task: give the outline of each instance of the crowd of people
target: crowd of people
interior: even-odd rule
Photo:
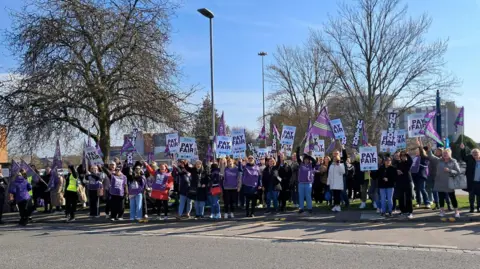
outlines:
[[[127,202],[130,208],[130,221],[146,222],[150,208],[159,220],[167,219],[172,204],[177,207],[176,218],[204,218],[206,205],[210,207],[210,219],[222,219],[220,202],[223,201],[223,218],[233,218],[238,208],[244,208],[246,217],[254,217],[256,208],[266,206],[266,215],[285,211],[290,200],[299,213],[312,214],[313,202],[328,204],[334,213],[349,207],[351,199],[361,199],[360,209],[366,209],[368,198],[373,208],[381,215],[389,217],[396,213],[408,218],[413,218],[413,200],[417,201],[415,207],[424,207],[439,210],[440,217],[446,215],[445,204],[459,218],[460,212],[454,190],[448,184],[449,178],[461,172],[458,162],[452,158],[450,149],[437,148],[433,151],[418,140],[418,147],[410,152],[402,151],[379,156],[379,168],[375,171],[360,171],[360,157],[354,153],[349,157],[344,147],[323,158],[315,158],[308,154],[301,154],[299,147],[288,161],[283,153],[256,160],[253,155],[243,159],[221,158],[214,161],[198,161],[191,163],[185,160],[174,161],[171,168],[166,164],[137,162],[131,167],[117,158],[105,166],[90,166],[88,170],[81,166],[68,165],[69,173],[65,176],[52,177],[52,171],[48,168],[40,179],[27,175],[27,171],[22,169],[8,180],[0,174],[0,202],[7,193],[9,204],[18,208],[21,225],[26,225],[34,212],[44,206],[44,213],[64,214],[67,222],[74,222],[81,189],[85,189],[88,203],[90,218],[100,218],[100,203],[105,202],[105,217],[112,221],[122,220]],[[466,164],[467,190],[469,194],[470,212],[480,212],[480,151],[476,148],[469,154],[462,144],[462,159]]]

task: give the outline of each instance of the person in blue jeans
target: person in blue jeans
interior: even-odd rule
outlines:
[[[130,207],[130,220],[132,221],[136,220],[138,221],[142,219],[143,195],[143,191],[145,188],[146,183],[146,179],[143,174],[142,167],[137,165],[134,170],[134,176],[128,182],[128,191]]]
[[[220,169],[218,164],[217,163],[213,163],[210,167],[210,171],[209,175],[208,186],[209,191],[207,192],[210,194],[211,212],[211,218],[214,219],[220,219],[221,217],[219,199],[219,195],[221,194],[215,194],[215,196],[212,192],[212,189],[221,187],[220,186],[220,184],[222,177],[220,174]]]
[[[264,189],[266,196],[266,203],[267,207],[266,214],[271,213],[271,204],[273,200],[273,211],[276,212],[278,211],[278,199],[279,193],[281,189],[281,180],[279,176],[278,172],[280,161],[280,152],[278,155],[279,160],[278,165],[274,158],[269,158],[266,166],[262,174],[262,181]]]
[[[380,196],[381,212],[382,216],[386,215],[390,217],[392,216],[393,204],[393,195],[395,184],[398,174],[397,169],[392,166],[392,161],[391,157],[386,157],[383,165],[379,169],[378,185]]]
[[[430,161],[425,151],[422,146],[419,146],[416,153],[416,157],[413,162],[411,169],[415,190],[415,194],[417,203],[416,207],[420,207],[422,203],[422,198],[424,204],[427,208],[431,208],[430,202],[426,190],[426,186],[427,178],[429,174],[429,170],[428,168]]]
[[[185,211],[185,217],[189,218],[192,204],[191,200],[188,196],[191,183],[191,175],[185,168],[185,164],[181,159],[178,163],[178,166],[174,166],[174,174],[178,181],[179,189],[178,191],[179,195],[179,202],[177,219],[180,219],[183,215]]]
[[[440,158],[442,155],[442,148],[437,148],[432,154],[431,147],[429,147],[425,146],[424,149],[427,153],[429,160],[428,171],[429,171],[426,183],[426,189],[428,196],[430,202],[434,201],[435,205],[435,207],[431,209],[434,210],[438,210],[439,208],[439,193],[433,190],[434,186],[435,178],[436,178],[437,162],[431,160],[435,157]],[[452,211],[451,203],[448,195],[445,197],[449,212],[450,211]]]
[[[299,165],[298,170],[298,182],[299,204],[299,212],[300,214],[304,212],[304,204],[306,200],[307,206],[308,213],[312,213],[312,185],[314,178],[314,170],[316,166],[316,159],[308,154],[304,153],[303,156],[303,161],[300,157],[300,147],[297,147],[296,153],[297,161]]]

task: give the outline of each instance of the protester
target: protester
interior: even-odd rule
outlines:
[[[410,170],[413,161],[409,154],[405,151],[400,151],[400,161],[396,164],[397,172],[397,178],[396,182],[395,187],[399,201],[399,207],[402,215],[404,215],[409,219],[413,218],[413,206],[412,202],[413,198],[413,194],[411,186],[413,181]]]
[[[308,154],[304,153],[303,156],[303,161],[300,157],[300,148],[298,147],[296,151],[297,161],[299,165],[298,172],[298,177],[299,207],[299,212],[300,214],[304,213],[305,200],[307,204],[307,209],[309,213],[312,213],[312,185],[314,178],[314,172],[316,164],[316,159]]]
[[[361,171],[360,166],[360,155],[356,155],[353,164],[352,164],[354,168],[354,180],[356,185],[359,186],[361,203],[359,207],[361,209],[365,209],[366,207],[367,195],[369,183],[369,179],[370,173],[369,171]]]
[[[81,183],[78,177],[77,171],[73,165],[68,165],[69,174],[67,174],[65,184],[64,199],[65,197],[65,215],[66,221],[72,222],[75,221],[75,214],[77,205],[78,197],[78,187]]]
[[[323,174],[321,171],[321,167],[323,163],[323,159],[322,157],[318,157],[314,172],[314,179],[312,185],[312,198],[315,203],[319,204],[323,202],[324,198],[324,187],[322,183],[321,178]]]
[[[372,201],[373,206],[377,211],[377,213],[381,214],[381,207],[379,193],[378,184],[380,176],[379,172],[380,171],[376,170],[374,171],[370,171],[370,181],[369,196]],[[383,158],[382,156],[378,156],[378,167],[381,167],[383,164]]]
[[[438,162],[436,175],[434,187],[434,191],[437,191],[439,194],[440,217],[446,216],[445,215],[444,207],[445,203],[446,195],[449,196],[453,207],[455,211],[455,217],[458,218],[460,217],[460,212],[458,209],[458,203],[455,194],[455,190],[449,188],[449,178],[455,176],[460,172],[460,168],[456,160],[451,157],[451,149],[445,149],[442,153],[442,157],[438,158],[436,157],[432,158],[433,161]]]
[[[123,220],[124,208],[124,201],[125,197],[128,197],[127,181],[127,177],[121,172],[122,168],[121,166],[115,166],[115,170],[110,179],[110,186],[109,190],[110,194],[110,207],[111,213],[110,217],[111,221]]]
[[[278,171],[278,175],[281,179],[281,190],[279,196],[279,203],[280,211],[283,212],[286,210],[287,201],[290,199],[292,186],[292,176],[293,172],[291,166],[286,163],[285,160],[285,156],[282,152],[278,155],[278,159],[277,162],[279,165]]]
[[[328,171],[327,185],[328,185],[330,190],[333,192],[334,206],[332,209],[333,212],[340,212],[341,210],[340,201],[341,203],[341,195],[345,188],[344,183],[345,183],[344,178],[345,172],[346,174],[345,164],[341,162],[339,155],[335,155],[333,158],[332,164],[329,166]]]
[[[382,216],[386,216],[391,217],[393,209],[393,193],[398,174],[396,168],[392,166],[392,157],[386,157],[383,165],[379,169],[378,187],[380,192],[381,212]]]
[[[27,174],[25,170],[21,169],[10,186],[9,189],[10,198],[8,199],[11,201],[15,200],[17,204],[19,211],[20,217],[19,224],[23,226],[27,226],[30,215],[33,211],[33,207],[32,198],[30,194],[32,188],[31,184],[27,180]]]
[[[266,206],[266,196],[264,191],[262,190],[264,189],[258,189],[257,192],[256,196],[258,200],[257,206],[258,208],[262,208]],[[259,159],[259,165],[258,165],[260,176],[263,174],[263,170],[265,169],[266,165],[266,159],[263,157]]]
[[[237,204],[238,193],[239,193],[241,188],[242,172],[241,166],[242,166],[241,160],[238,161],[238,168],[235,164],[233,159],[229,159],[227,163],[227,167],[222,167],[221,172],[223,169],[222,179],[223,177],[223,192],[224,208],[225,212],[224,217],[226,219],[230,218],[234,218],[235,205]]]
[[[196,161],[194,166],[186,165],[185,168],[191,175],[191,181],[187,196],[190,200],[194,200],[196,218],[203,218],[204,216],[205,205],[208,197],[207,190],[208,179],[207,174],[203,166],[202,161]]]
[[[463,143],[460,145],[461,151],[461,155],[463,160],[466,164],[466,169],[465,174],[467,178],[467,188],[469,195],[470,213],[473,213],[475,208],[475,198],[477,203],[476,205],[477,213],[480,213],[480,149],[476,148],[472,150],[470,155],[467,155],[465,146]]]
[[[106,176],[103,184],[104,188],[104,200],[106,201],[105,210],[105,215],[106,219],[110,219],[111,209],[111,199],[110,190],[112,176],[116,174],[117,164],[117,163],[115,159],[119,160],[115,157],[114,161],[110,162],[107,167],[102,166],[102,169]]]
[[[130,180],[127,180],[128,190],[129,203],[130,207],[130,221],[142,221],[143,214],[142,210],[144,202],[143,196],[143,192],[145,188],[146,184],[146,179],[143,172],[141,164],[135,164],[133,176]]]
[[[328,168],[330,167],[331,159],[328,155],[323,158],[323,162],[320,167],[320,181],[323,187],[322,200],[324,199],[326,200],[325,197],[326,193],[330,191],[329,188],[329,186],[327,186],[328,180]],[[328,206],[332,206],[332,199],[326,201],[327,203]]]
[[[357,192],[358,188],[355,179],[355,168],[352,164],[350,158],[347,158],[345,163],[346,167],[346,171],[345,175],[346,181],[346,186],[345,186],[347,194],[347,199],[352,199],[353,201],[356,197]]]
[[[40,185],[42,187],[38,190],[40,191],[40,196],[44,201],[44,213],[51,213],[53,209],[52,207],[50,194],[48,190],[48,186],[50,185],[51,175],[51,170],[50,166],[45,168],[45,173],[41,176],[42,180],[45,183]]]
[[[168,220],[168,202],[170,194],[171,189],[173,188],[174,180],[172,176],[168,171],[168,168],[166,164],[161,164],[155,172],[153,167],[145,163],[147,169],[150,175],[152,175],[152,179],[148,185],[151,190],[151,197],[155,200],[155,204],[157,212],[157,220]],[[161,216],[161,211],[163,208],[163,219]]]
[[[52,207],[52,208],[55,207],[54,213],[57,214],[64,214],[61,209],[62,204],[63,206],[64,200],[64,190],[65,178],[61,175],[60,174],[59,176],[57,168],[53,168],[57,170],[57,171],[54,172],[55,176],[55,177],[52,176],[50,180],[50,184],[49,189],[46,190],[50,192],[50,195]]]
[[[104,184],[102,174],[103,173],[99,172],[98,166],[92,165],[90,168],[90,173],[86,175],[85,180],[87,186],[89,198],[89,216],[93,218],[93,217],[97,218],[100,217],[100,199],[103,195],[104,190],[103,185]]]
[[[220,184],[223,179],[220,173],[220,169],[217,163],[211,163],[210,170],[207,176],[207,180],[208,184],[207,189],[209,195],[210,193],[211,209],[211,219],[220,219],[221,217],[220,208],[220,204],[219,200],[221,193],[221,188]],[[227,160],[221,160],[222,166]]]
[[[190,189],[192,185],[191,175],[186,169],[187,163],[182,160],[180,160],[177,165],[179,166],[174,166],[174,173],[177,178],[178,183],[179,187],[179,194],[180,198],[178,210],[177,219],[182,218],[185,211],[185,217],[190,218],[190,213],[192,205],[192,200],[189,198],[192,197],[191,193],[189,197]]]
[[[290,181],[292,182],[291,196],[291,200],[294,204],[294,208],[299,208],[299,203],[298,205],[299,200],[298,191],[298,178],[299,164],[297,161],[297,157],[296,153],[293,153],[291,157],[291,164],[290,164],[292,171],[292,176]]]
[[[249,156],[247,164],[242,169],[242,188],[245,196],[246,204],[246,217],[254,217],[255,209],[257,200],[257,196],[258,192],[262,189],[262,185],[260,168],[255,164],[255,160],[253,156]]]
[[[415,151],[416,156],[413,160],[413,163],[411,169],[415,190],[416,202],[417,202],[416,207],[420,207],[422,200],[424,204],[427,208],[431,208],[430,202],[426,190],[426,185],[428,174],[429,159],[423,147],[419,143],[419,147]],[[417,137],[417,144],[420,141]]]
[[[281,190],[281,179],[278,174],[278,170],[279,166],[274,157],[268,159],[267,165],[264,169],[262,175],[262,182],[264,191],[266,198],[266,203],[267,209],[265,213],[267,214],[272,213],[271,205],[273,201],[273,213],[277,213],[278,209],[278,197]]]
[[[2,167],[0,164],[0,225],[4,224],[4,222],[2,220],[3,211],[4,207],[5,195],[7,191],[8,186],[8,182],[6,178],[3,175],[2,171]]]

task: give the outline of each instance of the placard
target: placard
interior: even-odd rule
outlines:
[[[221,155],[225,155],[227,156],[231,154],[232,150],[232,137],[226,136],[216,136],[216,150],[217,154]]]
[[[386,152],[393,153],[397,150],[397,146],[396,144],[397,140],[395,138],[394,143],[392,146],[387,145],[387,133],[389,133],[385,130],[383,130],[381,134],[380,151],[381,152]],[[396,134],[396,132],[394,132],[394,137]]]
[[[396,130],[396,149],[399,150],[403,150],[407,148],[406,135],[406,130],[404,129],[399,129],[401,130]]]
[[[231,134],[232,136],[232,151],[245,151],[247,148],[246,142],[245,129],[233,129]]]
[[[178,153],[179,147],[179,138],[178,133],[174,133],[170,134],[167,134],[166,137],[166,145],[168,145],[170,153]]]
[[[425,113],[414,113],[416,114],[412,114],[408,115],[408,136],[411,138],[421,137],[425,136],[420,132],[425,129],[426,122],[425,119]]]
[[[258,147],[257,152],[258,159],[266,158],[268,153],[268,149],[266,148],[259,148]]]
[[[88,146],[84,148],[85,153],[85,157],[89,162],[92,165],[97,165],[95,166],[101,165],[105,164],[104,163],[101,157],[98,153],[95,147],[91,146]]]
[[[360,143],[360,136],[362,132],[363,126],[363,120],[358,120],[357,123],[356,127],[356,131],[353,138],[352,145],[353,148],[358,148],[358,147]]]
[[[392,147],[396,144],[395,127],[396,124],[397,114],[393,112],[390,112],[388,118],[388,125],[386,137],[386,142],[385,140],[386,146]]]
[[[195,138],[187,137],[180,137],[179,141],[178,158],[179,159],[191,160],[195,159],[196,143],[196,142]]]
[[[293,145],[282,144],[281,147],[280,153],[281,152],[285,154],[285,155],[289,157],[292,156]]]
[[[320,139],[318,135],[314,135],[313,138],[313,144],[314,142],[312,154],[314,158],[320,157],[324,157],[325,155],[325,141]]]
[[[282,130],[282,134],[280,142],[283,145],[293,145],[295,136],[296,128],[295,126],[288,126],[284,125]]]
[[[342,123],[340,119],[335,119],[330,121],[331,127],[333,131],[336,140],[337,139],[342,139],[346,136],[345,135],[344,129]]]
[[[359,151],[360,157],[360,170],[363,171],[374,171],[378,170],[378,159],[377,148],[375,147],[360,147]]]

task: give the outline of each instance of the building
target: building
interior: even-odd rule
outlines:
[[[0,164],[3,163],[7,163],[8,161],[8,157],[7,138],[7,130],[6,126],[0,126]]]
[[[449,101],[441,105],[441,133],[443,138],[452,136],[455,141],[460,133],[461,135],[464,131],[464,126],[459,126],[456,132],[454,124],[461,107],[457,107],[454,101]],[[407,129],[408,119],[408,114],[419,113],[426,113],[437,108],[434,106],[425,106],[413,108],[408,111],[402,116],[398,118],[399,129]],[[437,128],[436,120],[434,123],[435,128]]]
[[[146,160],[149,153],[153,152],[156,161],[164,162],[168,162],[170,160],[165,153],[166,145],[166,137],[167,133],[145,133],[139,130],[136,140],[135,147],[139,155]],[[110,159],[120,156],[121,146],[115,146],[110,148]],[[123,138],[130,138],[132,134],[125,134]],[[138,156],[134,156],[134,159],[138,159]],[[125,160],[125,155],[121,157]]]

